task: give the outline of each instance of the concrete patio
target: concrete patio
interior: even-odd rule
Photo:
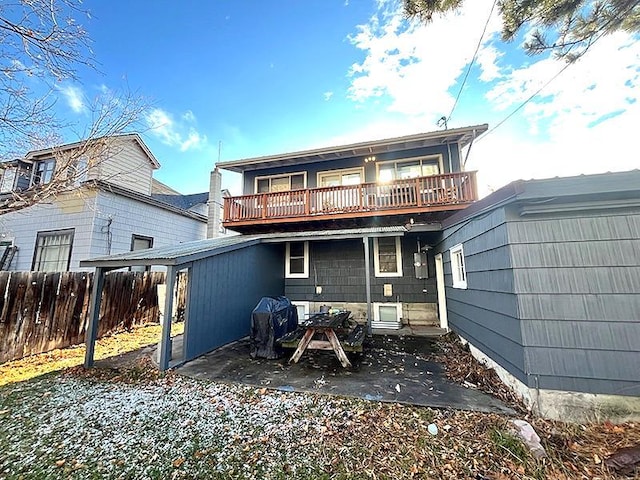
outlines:
[[[447,379],[440,364],[432,360],[437,338],[422,336],[375,335],[365,341],[365,352],[351,357],[353,368],[345,370],[331,351],[306,351],[298,364],[288,364],[289,355],[277,360],[255,359],[250,358],[250,340],[246,338],[215,350],[181,366],[176,370],[180,374],[195,378],[263,387],[294,392],[309,392],[362,398],[368,400],[403,403],[424,406],[509,414],[514,414],[513,410],[497,399],[480,391],[463,387]]]

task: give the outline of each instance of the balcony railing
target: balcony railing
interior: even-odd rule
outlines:
[[[392,214],[396,212],[442,210],[461,208],[477,199],[476,172],[458,172],[454,173],[399,180],[386,183],[367,183],[355,185],[317,188],[228,197],[224,199],[224,223],[228,225],[234,222],[246,223],[276,221],[280,219],[307,217],[343,216],[353,216],[379,214]]]

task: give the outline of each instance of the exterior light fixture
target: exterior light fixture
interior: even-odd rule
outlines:
[[[373,162],[377,159],[376,158],[375,156],[369,156],[364,158],[364,162],[367,163]]]

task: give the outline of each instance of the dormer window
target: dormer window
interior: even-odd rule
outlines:
[[[50,183],[52,179],[55,168],[55,159],[51,158],[51,159],[40,160],[35,163],[33,173],[32,185],[42,185]]]

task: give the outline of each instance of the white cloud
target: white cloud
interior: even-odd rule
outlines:
[[[325,102],[326,101],[328,101],[333,97],[334,93],[333,91],[328,91],[323,94]]]
[[[206,135],[200,134],[192,124],[196,121],[195,116],[191,110],[186,111],[181,117],[182,122],[175,122],[171,114],[159,108],[155,108],[151,112],[147,114],[145,118],[151,134],[159,138],[165,144],[177,148],[183,152],[190,150],[201,148],[207,143],[207,139]]]
[[[379,2],[380,8],[368,23],[357,27],[358,32],[350,38],[354,46],[366,53],[365,60],[353,65],[350,73],[352,80],[349,95],[354,100],[360,102],[375,98],[381,98],[389,102],[389,110],[409,115],[420,115],[434,120],[449,113],[455,99],[449,91],[463,72],[481,35],[483,23],[477,19],[486,19],[491,9],[492,0],[466,2],[460,14],[450,15],[445,18],[435,18],[431,24],[425,26],[417,22],[410,23],[404,20],[402,13],[402,3],[397,1]],[[499,29],[499,23],[491,21],[484,38],[486,44]],[[489,75],[493,74],[486,65],[482,68]]]
[[[66,85],[58,89],[62,94],[68,105],[75,113],[85,113],[87,109],[85,96],[81,88],[71,85]]]
[[[500,19],[494,13],[454,117],[456,126],[488,122],[491,128],[525,102],[525,106],[497,130],[473,145],[468,169],[479,169],[479,190],[484,194],[515,179],[563,176],[640,168],[640,162],[628,146],[627,138],[634,138],[640,121],[640,43],[630,35],[621,33],[602,37],[581,60],[569,67],[531,100],[527,100],[566,65],[549,57],[523,57],[521,45],[500,43],[499,39]],[[351,40],[353,45],[364,52],[365,58],[351,67],[349,97],[359,105],[382,105],[388,117],[333,139],[335,143],[381,138],[434,129],[437,118],[449,112],[480,35],[491,6],[491,0],[464,3],[461,13],[434,20],[429,26],[410,24],[402,19],[401,2],[378,0],[379,10],[367,24],[358,26]]]

